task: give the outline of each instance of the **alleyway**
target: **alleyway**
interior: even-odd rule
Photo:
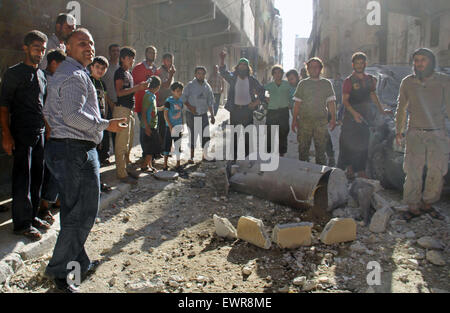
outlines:
[[[448,266],[436,266],[426,260],[426,249],[418,245],[417,240],[424,236],[431,236],[443,244],[442,256],[448,261],[450,253],[448,220],[450,209],[449,192],[445,193],[439,206],[447,216],[447,221],[440,221],[424,216],[407,224],[400,219],[398,210],[391,219],[387,232],[373,235],[365,226],[358,225],[356,242],[327,246],[317,240],[324,225],[313,225],[313,246],[291,250],[283,250],[273,245],[270,250],[264,250],[240,240],[235,241],[225,240],[217,236],[214,231],[213,214],[228,218],[235,227],[240,216],[252,216],[263,220],[268,232],[277,224],[307,221],[301,212],[250,196],[232,192],[224,197],[224,162],[191,165],[187,169],[187,175],[172,183],[159,181],[148,175],[142,175],[139,184],[118,201],[99,213],[98,220],[87,241],[87,251],[92,259],[100,259],[104,262],[93,277],[81,285],[81,292],[132,292],[140,289],[149,292],[230,292],[234,293],[251,292],[418,292],[437,292],[450,289]],[[23,292],[53,292],[51,283],[41,275],[50,257],[50,253],[40,259],[28,261],[11,279],[2,291]],[[369,287],[366,280],[368,274],[367,265],[370,261],[380,262],[382,270],[381,285]],[[295,136],[291,133],[289,141],[289,157],[296,157],[297,152]],[[220,125],[228,119],[228,113],[221,108],[216,125]],[[399,193],[386,191],[384,195],[398,204],[400,197]],[[102,175],[110,180],[115,174],[113,166]],[[132,149],[135,160],[140,156],[140,145]],[[206,178],[195,177],[194,172],[206,174]],[[357,217],[358,208],[349,208],[352,213]],[[307,284],[297,283],[305,279]]]

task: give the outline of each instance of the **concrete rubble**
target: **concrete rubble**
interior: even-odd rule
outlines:
[[[214,214],[213,219],[215,227],[216,234],[220,237],[222,237],[230,239],[236,239],[237,237],[237,232],[235,228],[227,218],[222,218]]]
[[[311,246],[311,232],[313,225],[312,223],[295,223],[297,224],[292,224],[276,225],[273,230],[272,237],[273,242],[277,244],[280,248],[285,249],[283,248],[293,249],[297,248],[301,246]]]
[[[270,249],[271,245],[271,241],[264,228],[264,224],[261,220],[251,217],[241,217],[238,222],[237,233],[237,237],[242,240],[246,241],[259,247],[265,249]]]
[[[389,220],[393,213],[392,209],[388,207],[386,207],[376,211],[371,220],[369,227],[370,231],[376,233],[381,233],[385,232],[388,224]]]
[[[344,242],[352,241],[356,240],[356,223],[354,219],[348,218],[332,218],[327,224],[322,232],[320,236],[320,240],[325,244],[329,245]]]

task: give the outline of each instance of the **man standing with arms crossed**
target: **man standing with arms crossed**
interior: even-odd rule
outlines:
[[[407,114],[409,112],[408,127],[406,134],[406,152],[403,167],[406,177],[404,188],[404,201],[408,206],[409,211],[404,214],[404,219],[409,220],[422,214],[429,213],[433,218],[444,219],[431,205],[439,200],[443,185],[443,178],[448,171],[449,151],[450,142],[445,128],[445,116],[450,119],[450,78],[443,74],[435,72],[436,62],[435,56],[431,50],[422,48],[413,52],[414,74],[408,76],[401,82],[396,115],[396,141],[399,146],[403,140]],[[427,173],[425,181],[425,187],[422,193],[423,179],[423,170],[426,165]]]
[[[46,275],[53,280],[57,288],[65,292],[78,292],[76,285],[67,283],[68,264],[74,260],[80,265],[81,279],[85,278],[95,270],[99,262],[91,262],[85,251],[84,245],[95,221],[99,206],[100,196],[100,180],[98,155],[96,147],[102,141],[102,131],[120,132],[123,128],[120,123],[127,122],[125,118],[110,120],[102,119],[100,113],[97,101],[97,94],[86,68],[93,61],[95,53],[94,42],[91,35],[87,29],[79,29],[70,35],[67,42],[67,57],[50,79],[46,104],[44,108],[44,115],[51,129],[51,135],[45,151],[45,159],[49,169],[56,179],[61,200],[61,209],[60,213],[61,229],[54,250],[53,255],[45,271]]]

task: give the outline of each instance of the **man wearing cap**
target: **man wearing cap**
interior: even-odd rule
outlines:
[[[426,213],[435,218],[444,219],[439,213],[432,208],[432,204],[439,201],[443,185],[443,178],[448,170],[450,141],[445,126],[445,116],[450,117],[450,76],[435,72],[436,62],[435,56],[431,50],[422,47],[413,53],[414,74],[408,76],[401,82],[396,115],[396,141],[399,146],[404,136],[405,126],[408,112],[408,127],[406,131],[406,149],[403,167],[406,177],[404,188],[404,201],[408,206],[409,211],[404,214],[404,218],[408,220]],[[423,172],[425,165],[427,169],[424,190],[423,187]]]
[[[226,69],[225,60],[227,53],[223,50],[220,54],[220,65],[219,70],[222,77],[227,81],[230,86],[228,94],[228,98],[225,107],[230,113],[230,124],[234,126],[242,125],[244,128],[253,123],[253,112],[261,104],[261,100],[265,100],[265,91],[263,87],[252,74],[252,70],[248,60],[244,58],[241,58],[238,64],[234,69],[234,72],[231,72]],[[249,155],[249,135],[248,132],[245,136],[245,155]],[[237,135],[235,132],[234,137],[234,160],[237,160]]]

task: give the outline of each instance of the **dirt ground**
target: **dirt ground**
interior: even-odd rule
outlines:
[[[387,231],[381,234],[373,234],[359,221],[356,242],[328,246],[317,241],[325,223],[316,223],[313,228],[313,246],[290,250],[283,250],[274,245],[267,251],[240,240],[225,240],[216,235],[212,218],[214,214],[228,218],[235,227],[240,216],[252,216],[263,221],[269,235],[276,224],[303,222],[314,222],[306,218],[309,214],[247,195],[231,192],[225,197],[223,168],[226,162],[196,164],[186,168],[186,174],[174,183],[159,181],[150,175],[141,176],[139,184],[112,206],[99,212],[98,220],[87,241],[86,248],[90,258],[104,261],[95,274],[82,284],[81,292],[126,292],[132,290],[135,283],[153,282],[151,291],[175,293],[212,293],[225,292],[238,293],[359,292],[410,292],[421,293],[450,291],[449,258],[450,254],[449,231],[450,193],[446,192],[438,206],[447,217],[444,222],[425,215],[408,223],[401,220],[398,210],[391,218]],[[2,292],[54,292],[52,284],[41,275],[52,254],[49,254],[37,260],[28,261],[2,288]],[[432,265],[426,258],[427,250],[418,245],[417,240],[424,236],[430,236],[442,243],[444,247],[439,252],[447,263],[443,266]],[[376,261],[382,266],[381,285],[369,287],[367,280],[368,273],[367,264],[371,261]],[[400,193],[384,191],[384,195],[395,202],[400,202]],[[206,178],[194,177],[193,172],[206,173]],[[158,168],[163,165],[158,160]],[[136,149],[135,156],[140,154]]]

